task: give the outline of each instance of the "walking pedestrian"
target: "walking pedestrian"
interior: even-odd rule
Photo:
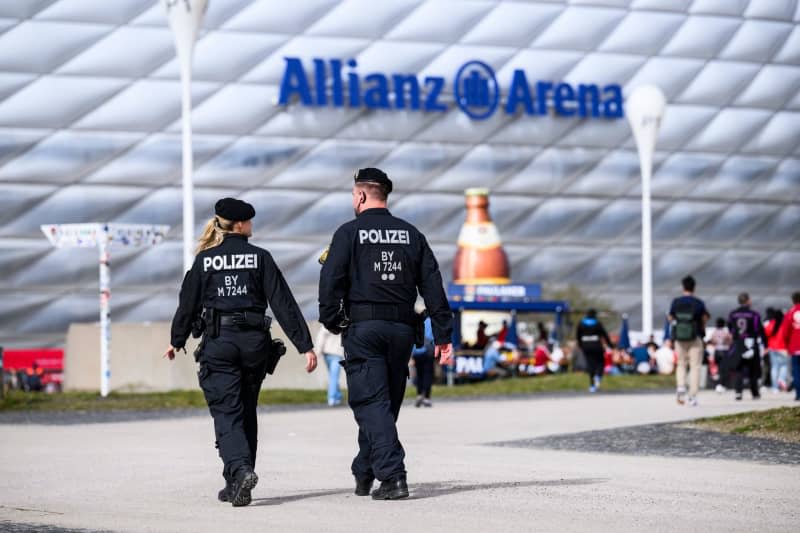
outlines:
[[[742,399],[743,384],[745,373],[748,378],[751,394],[754,400],[760,398],[759,385],[759,379],[761,375],[761,356],[758,341],[761,340],[764,346],[768,345],[760,314],[751,307],[752,303],[748,293],[741,293],[737,298],[739,306],[730,313],[728,321],[728,327],[732,334],[733,342],[732,354],[736,372],[735,388],[737,401]]]
[[[732,343],[732,338],[725,319],[721,317],[718,317],[715,324],[716,328],[711,337],[711,341],[714,351],[714,359],[718,368],[718,382],[715,389],[719,393],[723,393],[726,389],[731,388],[731,381],[730,376],[731,372],[730,363],[730,351]]]
[[[415,328],[421,324],[414,307],[419,291],[431,318],[436,357],[441,356],[441,364],[451,363],[453,318],[444,290],[438,264],[423,234],[410,224],[391,215],[387,207],[388,196],[392,191],[392,182],[384,172],[375,168],[364,168],[356,173],[352,190],[353,206],[356,218],[336,229],[320,274],[319,295],[320,321],[329,331],[343,334],[345,353],[344,363],[348,387],[348,401],[359,427],[358,441],[359,450],[350,467],[356,482],[355,495],[369,496],[375,478],[381,481],[380,487],[372,491],[372,499],[399,499],[409,496],[404,459],[405,453],[398,437],[396,423],[404,396],[412,345],[415,341]]]
[[[577,342],[586,359],[590,385],[589,392],[594,393],[600,388],[604,372],[606,346],[613,349],[613,345],[603,325],[597,318],[597,310],[589,309],[584,317],[577,326],[576,333]]]
[[[792,372],[793,384],[795,392],[795,400],[800,401],[800,291],[792,293],[793,307],[787,312],[781,326],[780,333],[785,343],[792,362]]]
[[[686,276],[682,281],[683,295],[673,300],[670,307],[669,318],[671,325],[670,329],[678,355],[676,375],[677,395],[677,402],[682,405],[686,402],[687,389],[686,385],[687,377],[687,366],[689,374],[688,405],[693,407],[698,405],[697,399],[704,349],[705,325],[710,316],[703,301],[695,296],[696,280],[691,276]]]
[[[779,333],[784,317],[783,313],[780,309],[768,308],[766,312],[767,323],[763,327],[768,340],[767,348],[770,360],[771,380],[771,387],[774,394],[788,390],[788,373],[789,357],[785,341]]]
[[[328,372],[328,378],[327,400],[328,406],[332,407],[341,405],[342,401],[342,394],[339,388],[340,363],[343,359],[344,353],[341,336],[327,331],[324,327],[320,327],[315,340],[315,347],[322,353]]]
[[[414,347],[412,351],[412,357],[416,373],[416,381],[417,395],[415,407],[432,407],[431,393],[434,379],[435,361],[435,345],[430,318],[426,318],[424,326],[425,330],[424,337],[424,345],[421,347]]]
[[[177,350],[183,349],[190,332],[203,330],[203,340],[195,356],[200,365],[197,375],[215,425],[216,445],[223,463],[223,476],[227,485],[218,493],[218,499],[238,507],[251,503],[251,492],[259,480],[255,472],[257,445],[257,404],[262,381],[280,354],[269,333],[270,318],[265,315],[269,307],[298,351],[306,356],[306,371],[311,372],[316,368],[317,362],[306,322],[281,272],[269,252],[249,243],[255,211],[251,204],[232,198],[223,198],[215,204],[215,215],[205,226],[192,267],[185,275],[171,329],[171,343],[164,356],[172,360]]]

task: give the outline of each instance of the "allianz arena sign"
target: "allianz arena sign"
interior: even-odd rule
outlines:
[[[285,67],[280,86],[279,105],[287,105],[297,101],[300,105],[312,107],[338,107],[429,112],[447,112],[454,106],[474,120],[484,120],[499,112],[511,115],[520,112],[533,117],[547,115],[552,111],[556,116],[596,119],[619,119],[624,117],[622,89],[620,85],[576,84],[541,80],[531,81],[524,70],[516,69],[504,83],[503,90],[492,68],[482,61],[473,60],[465,63],[455,73],[449,87],[447,77],[427,76],[423,79],[414,74],[402,73],[359,73],[356,60],[326,59],[313,58],[308,74],[301,58],[285,57]],[[453,93],[452,101],[445,100],[444,94]]]

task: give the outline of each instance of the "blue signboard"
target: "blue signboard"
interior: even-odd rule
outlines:
[[[512,284],[482,285],[466,285],[450,283],[448,287],[448,297],[451,302],[527,302],[541,300],[542,290],[540,284]]]
[[[356,60],[328,59],[315,58],[311,60],[313,66],[307,69],[300,57],[285,57],[285,68],[280,84],[279,105],[288,105],[296,101],[301,105],[312,107],[338,107],[435,112],[447,112],[454,105],[474,121],[487,119],[499,111],[509,115],[520,113],[531,116],[548,115],[551,111],[558,116],[597,119],[619,119],[624,117],[622,87],[617,84],[600,85],[589,83],[572,84],[562,81],[530,80],[524,70],[515,69],[502,88],[493,69],[486,63],[476,60],[467,61],[455,72],[451,89],[445,77],[435,76],[421,77],[413,73],[360,73]],[[454,94],[453,102],[447,102],[445,95]]]

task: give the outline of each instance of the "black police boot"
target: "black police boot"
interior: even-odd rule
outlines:
[[[225,487],[219,491],[218,496],[218,500],[221,502],[230,502],[231,498],[232,487],[233,483],[230,481],[226,481]]]
[[[382,482],[379,488],[372,492],[372,500],[391,500],[407,498],[409,496],[409,492],[405,474]]]
[[[246,467],[239,470],[233,483],[230,495],[230,501],[234,507],[245,506],[251,504],[251,491],[256,485],[258,481],[258,477],[252,469]]]
[[[355,489],[354,494],[358,496],[369,496],[373,486],[374,478],[356,478],[356,485]]]

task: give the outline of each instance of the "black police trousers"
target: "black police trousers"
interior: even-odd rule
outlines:
[[[353,323],[345,332],[343,340],[345,358],[342,363],[345,369],[348,389],[348,402],[353,412],[359,428],[358,440],[359,451],[352,463],[352,473],[358,479],[368,479],[389,480],[406,473],[404,462],[405,453],[398,437],[396,423],[404,397],[408,375],[408,365],[414,340],[414,332],[412,327],[403,323],[375,320]]]
[[[242,330],[235,326],[222,326],[216,339],[206,337],[200,358],[199,382],[214,421],[216,445],[224,465],[223,476],[227,482],[231,482],[241,467],[255,468],[257,445],[257,404],[261,385],[265,376],[266,354],[271,339],[267,332],[252,330]]]

